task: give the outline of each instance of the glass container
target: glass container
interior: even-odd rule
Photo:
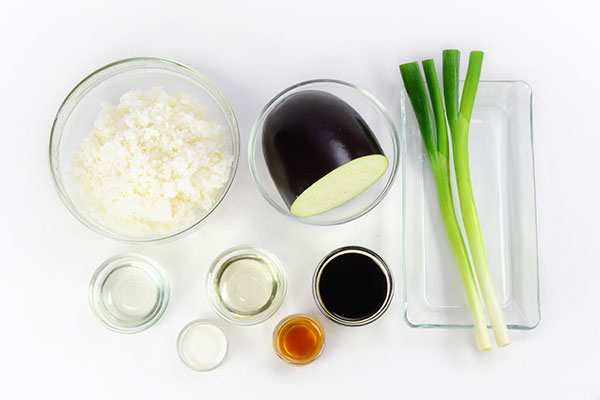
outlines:
[[[102,325],[111,330],[121,333],[134,333],[142,331],[156,323],[164,313],[168,304],[170,293],[170,287],[168,277],[159,264],[147,257],[132,253],[127,253],[109,258],[98,267],[91,280],[88,293],[90,306],[94,314]]]
[[[248,156],[251,174],[258,190],[269,204],[281,213],[295,220],[309,224],[318,225],[335,225],[349,222],[367,213],[379,204],[388,192],[396,176],[400,158],[400,150],[397,129],[390,115],[383,105],[370,93],[350,83],[337,80],[323,79],[318,79],[299,83],[288,88],[276,95],[263,109],[254,124],[250,136],[248,150]],[[375,183],[362,193],[353,199],[342,205],[324,213],[308,217],[297,217],[291,213],[281,197],[275,185],[267,167],[262,146],[264,122],[274,108],[292,94],[308,90],[315,90],[324,91],[339,97],[355,109],[364,119],[375,135],[389,163],[387,170]]]
[[[282,303],[286,292],[286,277],[280,261],[272,253],[254,246],[237,246],[221,253],[213,262],[207,275],[206,284],[206,289],[209,302],[216,313],[227,321],[243,325],[257,324],[266,320],[276,312]]]
[[[379,255],[372,251],[363,247],[355,246],[348,246],[337,249],[333,251],[323,258],[317,267],[313,276],[313,285],[312,287],[313,297],[320,311],[329,319],[339,324],[347,326],[362,326],[373,322],[381,317],[388,308],[391,303],[394,288],[392,275],[391,271],[385,262]],[[347,303],[345,308],[354,305],[360,308],[364,306],[365,301],[370,302],[371,300],[363,297],[366,296],[379,296],[382,300],[376,302],[377,308],[369,308],[369,312],[364,316],[349,318],[335,312],[331,309],[327,305],[320,287],[323,274],[329,264],[338,257],[351,254],[363,256],[369,261],[373,263],[375,267],[380,269],[381,275],[377,277],[383,286],[382,290],[376,291],[372,287],[368,287],[361,282],[360,287],[356,287],[356,282],[350,281],[344,281],[342,286],[349,286],[340,293],[334,294],[334,300],[338,303],[342,302]],[[356,272],[361,275],[364,282],[369,285],[374,283],[363,273],[354,269],[349,269],[347,274]],[[348,293],[349,289],[363,290],[362,295]],[[363,300],[360,304],[355,304],[356,299]],[[347,269],[353,266],[347,265],[342,266]],[[352,313],[356,310],[350,310]]]
[[[276,354],[283,360],[290,364],[298,366],[309,364],[318,358],[321,354],[323,350],[325,341],[325,333],[323,327],[317,320],[310,316],[305,314],[293,314],[280,321],[274,330],[273,337],[273,344]]]
[[[201,372],[209,371],[218,367],[223,361],[228,351],[228,343],[227,338],[223,330],[213,323],[207,320],[195,320],[186,325],[179,334],[177,340],[177,348],[178,354],[182,362],[190,368],[196,371]]]
[[[61,199],[69,211],[84,225],[98,233],[111,238],[128,242],[152,242],[169,240],[192,232],[218,207],[231,187],[237,169],[239,158],[239,135],[237,121],[229,104],[216,86],[207,78],[195,70],[176,62],[158,58],[132,58],[118,61],[102,67],[85,78],[71,91],[61,105],[54,120],[51,131],[49,149],[49,162],[54,185]],[[226,148],[234,156],[229,178],[216,197],[211,208],[206,211],[198,211],[193,222],[169,232],[158,235],[134,235],[121,232],[107,226],[95,218],[76,187],[71,171],[71,165],[74,156],[83,140],[89,135],[103,103],[118,104],[120,97],[130,90],[137,89],[147,90],[160,86],[168,92],[182,92],[193,96],[205,109],[208,117],[224,127]]]
[[[469,144],[470,165],[475,201],[477,206],[490,269],[498,299],[509,329],[534,329],[540,321],[539,284],[535,184],[532,121],[532,91],[527,83],[520,81],[482,81],[478,89],[470,127]],[[405,322],[412,327],[423,328],[472,327],[472,319],[451,249],[441,220],[434,180],[411,105],[405,93],[402,94],[403,120],[403,139],[406,151],[405,172],[403,178],[403,255]],[[455,205],[460,204],[455,195]]]

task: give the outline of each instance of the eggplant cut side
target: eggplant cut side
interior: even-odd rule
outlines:
[[[270,112],[263,126],[263,151],[268,169],[280,194],[292,214],[299,217],[307,217],[320,214],[342,205],[366,190],[384,174],[388,167],[388,161],[371,129],[357,111],[339,97],[323,91],[307,90],[292,94],[283,100]]]

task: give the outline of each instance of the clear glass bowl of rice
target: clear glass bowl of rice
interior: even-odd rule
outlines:
[[[215,84],[194,69],[173,61],[157,58],[132,58],[115,62],[98,69],[85,78],[69,93],[57,112],[51,131],[49,147],[49,159],[52,178],[59,196],[71,214],[90,229],[107,237],[126,242],[148,242],[165,241],[181,237],[196,230],[221,203],[230,189],[238,166],[240,141],[238,125],[230,105]]]

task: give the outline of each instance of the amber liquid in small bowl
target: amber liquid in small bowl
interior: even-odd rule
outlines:
[[[325,337],[324,331],[320,323],[312,317],[302,314],[294,314],[285,318],[279,323],[275,329],[273,339],[273,344],[277,355],[285,361],[297,365],[301,365],[309,363],[316,359],[321,353],[323,348]]]

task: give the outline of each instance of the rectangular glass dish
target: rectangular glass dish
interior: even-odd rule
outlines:
[[[525,330],[535,328],[540,320],[538,257],[532,121],[532,93],[529,85],[521,81],[480,81],[470,127],[469,148],[472,183],[490,268],[498,298],[509,328]],[[414,114],[407,95],[402,92],[403,138],[405,158],[403,176],[403,260],[405,320],[409,326],[417,328],[431,328],[472,327],[472,318],[440,214],[434,180]],[[455,192],[455,203],[460,220],[459,203]],[[453,191],[456,186],[453,175]]]

